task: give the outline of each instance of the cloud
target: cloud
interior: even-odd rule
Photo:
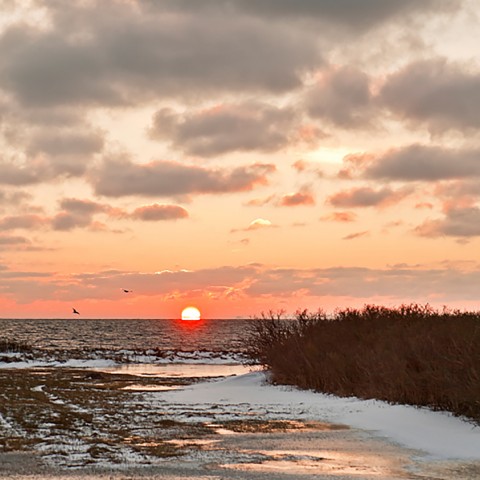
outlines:
[[[19,236],[0,235],[0,246],[8,246],[13,245],[26,244],[30,243],[30,242],[27,238]]]
[[[87,200],[83,200],[72,198],[67,198],[60,201],[60,205],[63,210],[51,219],[51,225],[54,230],[64,231],[68,231],[73,229],[92,226],[94,214],[102,212],[110,212],[110,206]]]
[[[245,230],[249,231],[253,230],[257,230],[266,228],[270,228],[274,226],[270,221],[265,219],[260,218],[256,218],[258,219],[253,220]]]
[[[408,181],[433,181],[460,178],[467,178],[473,176],[480,176],[480,149],[459,149],[444,147],[415,144],[391,150],[373,158],[371,162],[365,165],[363,175],[368,178]]]
[[[31,199],[31,195],[27,192],[15,191],[4,191],[0,190],[0,205],[18,205],[22,204],[26,200]]]
[[[364,0],[360,3],[355,0],[303,0],[299,2],[295,0],[232,0],[227,3],[242,11],[257,15],[263,15],[270,19],[277,17],[285,22],[294,19],[307,20],[333,22],[338,25],[342,25],[354,30],[366,30],[405,14],[416,13],[433,9],[437,12],[448,11],[459,3],[458,1],[439,1],[427,0],[420,2],[413,0],[405,0],[401,2],[394,0]],[[185,0],[180,4],[185,5]],[[211,0],[206,4],[212,4]]]
[[[93,2],[41,4],[50,11],[50,27],[39,29],[20,23],[7,28],[0,39],[2,62],[0,69],[0,82],[4,90],[9,91],[23,105],[45,107],[65,105],[115,106],[133,104],[156,97],[193,96],[200,90],[205,95],[228,91],[252,91],[285,92],[300,85],[303,72],[312,69],[322,61],[311,30],[297,31],[293,35],[288,25],[282,22],[272,23],[245,15],[232,15],[220,8],[207,10],[195,8],[192,2],[184,3],[181,8],[169,2],[159,2],[158,8],[153,8],[150,2]]]
[[[209,169],[197,166],[165,161],[158,161],[143,165],[133,163],[125,159],[107,159],[91,179],[97,194],[113,197],[119,197],[128,195],[161,196],[165,197],[190,194],[225,193],[248,191],[252,190],[256,185],[267,185],[267,176],[275,170],[274,165],[264,164],[254,164],[249,166],[239,167],[232,170],[222,169]]]
[[[97,132],[77,132],[71,131],[64,132],[58,131],[41,132],[32,138],[29,147],[30,154],[44,153],[50,156],[87,156],[101,151],[103,144],[103,137]]]
[[[307,109],[311,117],[326,119],[336,126],[344,128],[356,128],[369,126],[372,112],[372,96],[370,92],[368,75],[352,67],[344,66],[324,73],[319,81],[307,94],[305,102]]]
[[[346,223],[353,222],[356,220],[357,216],[354,212],[346,211],[342,211],[344,212],[333,212],[332,214],[322,217],[321,220],[333,221],[338,222]]]
[[[315,205],[315,199],[313,195],[308,188],[303,188],[298,192],[290,194],[283,195],[280,199],[278,203],[279,206],[285,206],[289,207],[294,206],[308,206]]]
[[[358,232],[347,235],[341,238],[344,240],[351,240],[356,239],[367,235],[370,233],[367,231],[360,231],[362,232]]]
[[[21,186],[31,185],[52,179],[52,173],[47,161],[39,160],[32,161],[27,164],[19,164],[11,159],[0,158],[0,184],[6,185]]]
[[[21,229],[34,229],[43,226],[45,223],[45,218],[39,215],[31,214],[25,214],[23,215],[8,216],[0,219],[0,230],[4,231],[8,230]]]
[[[242,231],[254,231],[266,229],[274,228],[278,227],[276,225],[272,224],[272,222],[266,219],[261,218],[257,218],[251,222],[250,223],[247,227],[238,229],[232,229],[231,231],[232,233]]]
[[[396,204],[411,193],[411,191],[406,189],[399,189],[395,190],[388,188],[375,189],[368,187],[360,187],[339,192],[329,197],[328,202],[336,207],[350,208],[363,207],[384,207],[392,204]]]
[[[271,152],[279,150],[288,144],[296,114],[292,109],[275,107],[264,103],[251,101],[243,103],[219,105],[215,107],[197,112],[177,114],[170,109],[159,110],[155,115],[150,133],[153,138],[166,139],[170,141],[175,148],[180,149],[190,154],[209,157],[236,151],[256,151]]]
[[[412,63],[389,76],[380,91],[379,98],[381,102],[400,117],[414,123],[424,124],[433,132],[444,132],[450,130],[459,130],[478,129],[480,125],[480,118],[478,114],[480,107],[480,71],[471,71],[470,67],[449,63],[445,58],[436,58]]]
[[[477,207],[468,207],[464,208],[453,208],[447,211],[443,219],[428,220],[415,229],[416,233],[421,236],[430,237],[450,236],[453,237],[476,237],[480,236],[480,209]]]
[[[136,208],[130,217],[134,219],[139,219],[145,221],[154,221],[173,220],[177,219],[186,218],[189,216],[188,211],[182,207],[175,205],[164,205],[155,204]]]
[[[109,299],[117,301],[119,289],[127,285],[135,291],[136,295],[157,297],[163,300],[170,298],[191,298],[195,295],[202,296],[207,300],[209,293],[216,299],[240,298],[242,303],[256,300],[258,305],[270,304],[281,299],[289,299],[289,303],[297,302],[296,308],[316,308],[328,301],[329,305],[343,307],[346,301],[363,303],[368,299],[376,298],[380,302],[433,302],[441,305],[457,300],[461,302],[478,300],[478,286],[480,282],[480,270],[476,264],[470,265],[465,269],[460,266],[444,265],[437,268],[428,268],[420,266],[397,265],[382,269],[351,267],[314,268],[310,269],[272,268],[257,264],[236,267],[226,266],[189,271],[185,270],[154,272],[125,272],[112,270],[84,273],[63,278],[51,274],[44,279],[22,278],[22,271],[10,276],[10,271],[5,269],[0,272],[0,290],[17,302],[30,302],[42,300],[62,300]],[[24,272],[27,278],[29,272]]]

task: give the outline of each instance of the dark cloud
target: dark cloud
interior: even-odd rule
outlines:
[[[164,205],[154,204],[137,208],[131,215],[131,218],[137,219],[145,221],[154,221],[173,220],[177,219],[186,218],[189,216],[188,211],[182,207],[175,205]]]
[[[345,207],[349,208],[362,207],[382,207],[397,203],[411,193],[410,190],[402,189],[395,190],[388,188],[375,189],[368,187],[359,187],[344,191],[339,192],[329,197],[328,202],[336,207]]]
[[[167,1],[153,9],[142,2],[97,2],[50,4],[52,28],[39,30],[21,24],[8,28],[0,38],[1,61],[0,66],[0,84],[24,105],[48,107],[62,105],[120,105],[131,104],[154,97],[169,97],[176,95],[194,95],[201,90],[204,95],[221,91],[255,91],[284,92],[300,85],[302,73],[315,67],[322,61],[312,31],[292,31],[287,24],[280,22],[272,24],[244,15],[225,14],[222,10],[203,12],[185,6],[184,10],[170,7]]]
[[[472,72],[469,67],[449,63],[444,59],[431,59],[410,64],[388,77],[379,94],[379,100],[392,111],[408,121],[426,124],[432,132],[442,132],[453,129],[462,130],[471,128],[478,129],[480,125],[480,117],[478,113],[480,109],[480,71]]]
[[[306,99],[306,107],[309,113],[313,117],[325,119],[337,126],[345,128],[365,127],[369,126],[372,109],[372,96],[370,92],[368,75],[351,67],[342,67],[323,74],[320,80],[308,93]]]
[[[480,149],[455,149],[437,146],[414,145],[391,150],[378,156],[373,156],[360,167],[364,168],[363,175],[368,178],[408,181],[433,181],[459,178],[478,177],[480,173]]]
[[[180,9],[194,8],[211,10],[221,8],[229,13],[242,12],[257,16],[263,16],[271,20],[290,21],[295,19],[313,21],[317,23],[321,21],[348,27],[353,30],[364,30],[370,28],[401,15],[424,12],[434,8],[436,12],[449,11],[460,3],[458,0],[425,0],[421,2],[413,0],[364,0],[360,2],[356,0],[222,0],[203,0],[199,2],[188,0],[168,0],[168,4]]]
[[[179,115],[168,109],[163,109],[156,113],[151,131],[152,138],[167,138],[175,147],[193,155],[208,156],[218,155],[234,151],[252,151],[256,150],[268,152],[276,151],[287,145],[296,115],[292,109],[286,108],[281,108],[258,102],[248,102],[241,104],[219,105],[213,108],[196,112]]]
[[[142,165],[133,163],[125,159],[111,159],[105,161],[92,179],[97,194],[113,197],[117,197],[129,195],[160,196],[166,197],[171,196],[194,194],[239,192],[252,190],[256,185],[263,185],[267,183],[267,176],[275,170],[274,165],[264,164],[258,164],[242,167],[238,167],[232,170],[220,169],[209,169],[197,166],[164,161],[158,161]]]
[[[466,207],[462,208],[453,208],[447,211],[443,219],[428,220],[416,228],[416,233],[422,236],[431,237],[449,236],[454,237],[476,237],[480,236],[480,209],[477,207]]]

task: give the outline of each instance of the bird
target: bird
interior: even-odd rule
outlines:
[[[133,290],[123,289],[123,292],[126,293],[131,293],[132,291]]]
[[[79,315],[80,314],[76,309],[72,307],[72,313],[74,314],[78,314]]]

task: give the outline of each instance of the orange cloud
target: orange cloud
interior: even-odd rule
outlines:
[[[354,222],[357,216],[354,212],[346,211],[342,211],[344,212],[334,212],[331,214],[327,216],[322,217],[322,220],[326,220],[340,222]]]
[[[315,200],[311,192],[306,189],[293,194],[287,194],[282,197],[279,202],[279,206],[289,206],[313,205],[315,204]]]

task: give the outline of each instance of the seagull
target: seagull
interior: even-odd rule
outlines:
[[[74,314],[78,314],[79,315],[80,314],[76,309],[72,307],[72,313]]]
[[[132,291],[133,290],[123,289],[123,292],[126,293],[131,293]]]

